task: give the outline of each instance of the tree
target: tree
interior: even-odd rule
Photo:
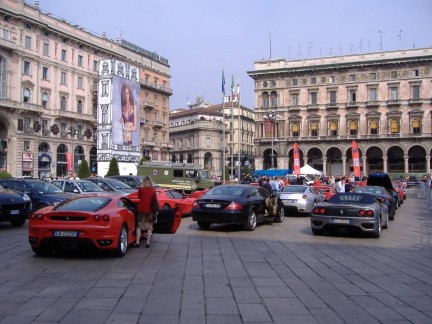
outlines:
[[[87,178],[91,176],[91,172],[88,164],[86,160],[82,160],[80,166],[79,164],[78,173],[78,177],[81,179]]]
[[[0,179],[8,179],[12,178],[12,175],[7,172],[3,171],[0,171]]]
[[[113,176],[120,175],[119,172],[118,160],[117,160],[114,156],[110,162],[109,169],[106,175],[107,176]]]

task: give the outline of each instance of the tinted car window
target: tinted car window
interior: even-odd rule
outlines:
[[[64,192],[57,187],[49,183],[45,182],[44,183],[40,182],[29,182],[28,185],[34,190],[40,194],[60,193],[62,193]]]
[[[328,202],[330,203],[339,204],[351,203],[370,204],[376,202],[375,198],[373,196],[361,194],[336,194],[331,197]]]
[[[55,211],[83,211],[94,212],[99,210],[106,206],[111,202],[111,198],[105,197],[91,197],[87,198],[81,198],[63,202],[54,208]]]
[[[302,193],[306,191],[307,187],[297,186],[287,186],[283,188],[282,192],[297,193]]]
[[[80,182],[76,182],[75,184],[80,187],[81,191],[86,192],[103,192],[104,190],[95,184],[91,182],[86,182],[82,181]]]

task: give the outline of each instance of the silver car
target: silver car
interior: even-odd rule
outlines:
[[[101,188],[94,183],[90,181],[86,180],[75,180],[69,179],[71,180],[53,180],[52,183],[59,188],[65,192],[69,192],[73,193],[82,194],[95,193],[106,192]]]
[[[383,203],[383,199],[366,193],[356,193],[350,192],[348,193],[337,193],[330,198],[328,202],[317,204],[313,209],[311,217],[311,227],[313,234],[318,235],[322,234],[327,229],[334,227],[356,228],[362,232],[371,234],[374,238],[380,238],[382,228],[388,228],[389,218],[388,207]]]
[[[280,198],[284,206],[286,213],[293,212],[310,215],[314,206],[318,203],[324,201],[324,196],[320,195],[318,191],[313,188],[313,187],[305,185],[290,185],[284,187],[279,193]]]
[[[86,180],[90,181],[96,184],[105,191],[110,192],[114,192],[126,194],[132,193],[137,191],[137,189],[132,187],[128,185],[123,182],[113,178],[88,178],[84,180]]]

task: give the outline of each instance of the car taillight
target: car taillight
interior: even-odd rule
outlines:
[[[43,219],[43,215],[41,214],[32,214],[31,217],[32,220],[41,220]]]
[[[198,205],[197,201],[194,201],[192,205],[192,208],[199,208],[199,203]]]
[[[108,222],[110,220],[110,216],[108,215],[103,215],[102,217],[103,221]]]
[[[242,210],[242,206],[239,204],[235,202],[231,202],[225,209],[226,210]]]
[[[362,217],[373,217],[374,215],[374,211],[369,209],[361,209],[358,211],[358,215]]]
[[[315,207],[313,211],[315,215],[316,214],[320,214],[324,215],[326,213],[326,209],[325,208],[321,208],[317,207],[316,208]]]

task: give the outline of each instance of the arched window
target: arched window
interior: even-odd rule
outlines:
[[[421,122],[420,118],[414,118],[412,121],[412,133],[415,134],[420,134],[421,132]]]
[[[47,92],[43,92],[42,95],[42,104],[43,108],[47,108],[47,105],[49,97]]]
[[[371,119],[369,124],[370,126],[370,134],[375,135],[379,134],[378,133],[378,120],[376,119]]]
[[[313,136],[318,136],[318,122],[314,121],[315,122],[311,122],[310,127],[310,135]]]
[[[390,125],[390,130],[392,134],[395,134],[400,132],[399,124],[399,120],[397,118],[393,118],[392,120],[391,118]]]
[[[294,137],[298,137],[299,135],[300,126],[298,122],[293,122],[292,125],[292,136]]]
[[[78,100],[77,105],[77,111],[78,113],[82,113],[83,111],[83,102],[82,100]]]
[[[267,92],[264,92],[262,95],[262,107],[264,108],[268,108],[269,106],[269,96]]]
[[[357,121],[355,120],[350,120],[349,125],[349,131],[350,135],[357,135],[358,128]]]
[[[271,107],[276,107],[277,105],[277,93],[273,91],[272,93],[271,91],[270,100],[271,102],[270,103]]]
[[[337,136],[338,134],[338,125],[336,121],[331,121],[329,125],[330,133],[329,135],[332,136]]]
[[[6,62],[4,58],[0,56],[0,98],[3,99],[7,99],[7,86],[6,81],[7,79]]]
[[[30,101],[30,90],[28,88],[24,88],[23,93],[23,101],[27,103],[28,102]]]

